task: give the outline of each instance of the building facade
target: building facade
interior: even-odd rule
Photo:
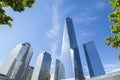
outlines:
[[[10,80],[6,75],[0,74],[0,80]]]
[[[23,80],[31,80],[32,75],[33,73],[34,67],[30,66],[28,66],[28,67],[25,74],[24,75]]]
[[[79,52],[77,42],[74,29],[73,23],[71,18],[67,17],[65,21],[64,28],[63,37],[62,44],[61,57],[60,62],[61,60],[60,69],[60,76],[59,74],[60,80],[75,78],[73,79],[77,80],[84,80],[83,70],[82,68]]]
[[[104,69],[99,56],[96,48],[93,41],[90,41],[90,42],[83,44],[84,49],[85,53],[86,59],[88,66],[90,77],[94,77],[102,75],[106,74],[105,73]]]
[[[54,80],[59,80],[59,74],[60,64],[60,60],[56,59],[55,72],[54,76]]]
[[[0,69],[0,73],[4,75],[5,75],[12,80],[22,80],[23,77],[29,65],[29,63],[31,59],[33,53],[31,45],[29,43],[25,42],[26,43],[21,43],[16,46],[12,51],[10,56],[6,62],[4,63],[3,64]]]
[[[45,52],[42,53],[41,52],[37,59],[35,67],[33,73],[31,80],[50,80],[50,69],[52,58],[51,60],[51,55],[49,53]]]

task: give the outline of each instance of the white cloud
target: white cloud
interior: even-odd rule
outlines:
[[[88,24],[86,25],[90,24],[98,19],[99,18],[95,16],[91,16],[87,14],[89,13],[81,13],[76,19],[75,17],[75,22],[79,23],[80,24]]]
[[[87,32],[89,31],[84,32],[84,30],[82,33],[81,31],[81,36],[82,36],[86,37],[94,35],[94,33],[92,32]]]
[[[105,64],[104,66],[106,73],[111,73],[116,71],[120,71],[120,64],[116,62],[117,63],[109,64]]]
[[[60,6],[60,5],[62,2],[62,0],[58,0],[56,1],[55,1],[54,5],[52,7],[52,15],[53,13],[52,18],[52,26],[50,30],[46,33],[49,38],[57,37],[58,36],[60,31],[59,32],[60,28],[59,30],[60,26],[58,12],[58,10]]]
[[[51,28],[47,33],[48,39],[49,37],[52,41],[51,49],[51,53],[53,58],[53,60],[55,60],[57,55],[55,54],[57,54],[58,46],[58,41],[60,40],[58,40],[60,32],[60,28],[59,17],[58,10],[62,2],[62,0],[56,0],[58,1],[55,0],[55,3],[53,3],[54,5],[52,7],[52,27]]]
[[[72,5],[67,8],[63,10],[62,15],[63,16],[69,16],[69,12],[70,13],[77,7],[74,5]]]
[[[62,2],[62,0],[54,0],[55,2],[54,4],[53,2],[52,11],[52,25],[50,29],[46,34],[47,36],[51,41],[51,48],[50,46],[51,50],[50,48],[51,52],[50,50],[52,58],[51,71],[51,80],[55,79],[54,78],[55,64],[55,60],[57,56],[58,45],[58,41],[60,40],[58,40],[60,32],[60,28],[59,17],[58,10]]]
[[[1,61],[0,63],[0,67],[2,65]]]
[[[52,58],[54,61],[57,57],[57,53],[58,45],[58,41],[57,41],[53,43],[51,48]]]
[[[79,34],[77,34],[79,39],[78,40],[80,39],[84,41],[86,41],[84,40],[95,35],[95,32],[94,31],[82,30],[77,33]]]
[[[56,53],[57,47],[57,42],[53,43],[53,45],[51,50],[53,51],[51,51],[54,55]]]
[[[97,1],[95,5],[95,8],[104,8],[105,7],[105,3],[101,1]]]

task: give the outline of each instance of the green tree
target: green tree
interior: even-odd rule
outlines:
[[[109,19],[111,23],[112,21],[112,25],[110,27],[111,31],[113,35],[112,37],[107,37],[106,40],[107,42],[105,43],[109,46],[113,46],[111,47],[118,49],[118,53],[119,51],[118,55],[119,61],[120,59],[120,0],[109,0],[110,4],[111,2],[111,7],[113,10],[114,11],[110,14],[109,15]]]
[[[9,25],[7,26],[12,27],[11,21],[12,23],[13,20],[11,16],[10,18],[9,14],[8,16],[5,10],[5,8],[11,7],[9,8],[11,8],[16,12],[20,12],[24,11],[26,7],[27,7],[31,8],[33,5],[35,1],[36,0],[0,0],[0,26],[3,25]]]

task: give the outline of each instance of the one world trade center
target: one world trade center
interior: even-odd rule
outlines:
[[[76,38],[73,24],[72,19],[69,17],[67,17],[65,21],[63,34],[62,47],[60,61],[59,79],[62,80],[84,80],[83,70],[82,67],[80,58],[79,51]]]

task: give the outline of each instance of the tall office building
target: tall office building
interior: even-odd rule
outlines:
[[[28,68],[30,60],[32,56],[32,54],[33,54],[31,45],[29,43],[25,42],[26,43],[21,43],[16,46],[12,51],[10,56],[6,62],[4,63],[3,64],[0,69],[0,73],[4,75],[5,75],[12,80],[22,80],[23,77],[25,73],[27,68]]]
[[[54,76],[54,80],[59,80],[59,74],[60,64],[60,60],[56,59],[55,72]]]
[[[30,66],[27,68],[25,75],[24,73],[24,76],[22,80],[31,80],[32,75],[33,73],[34,67]]]
[[[35,67],[33,73],[31,80],[50,80],[50,70],[51,62],[52,58],[51,60],[51,55],[49,53],[45,52],[44,52],[40,54],[37,59]]]
[[[60,76],[59,74],[60,80],[65,80],[63,79],[67,80],[71,79],[78,80],[83,80],[84,78],[83,71],[80,58],[78,47],[76,38],[74,29],[72,19],[68,17],[67,17],[65,22],[63,35],[62,48],[61,53],[61,57],[60,62],[61,60],[60,69]]]
[[[102,64],[99,56],[93,41],[90,41],[90,42],[83,44],[84,49],[87,62],[89,71],[90,77],[94,77],[105,74],[105,72]]]

